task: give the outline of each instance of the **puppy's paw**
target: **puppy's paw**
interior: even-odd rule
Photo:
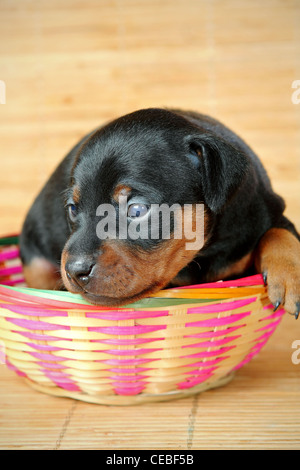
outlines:
[[[261,239],[257,247],[255,257],[255,264],[258,271],[262,273],[265,283],[268,287],[268,294],[271,301],[274,306],[274,310],[278,309],[280,305],[289,313],[298,318],[300,311],[300,245],[299,241],[292,233],[285,229],[277,228],[270,228]]]
[[[29,264],[23,266],[23,271],[25,280],[27,287],[38,289],[61,290],[62,284],[59,267],[55,265],[46,259],[42,257],[33,257]]]
[[[281,306],[289,313],[293,315],[298,319],[300,312],[300,263],[298,260],[292,261],[282,260],[282,262],[271,258],[263,269],[263,277],[268,289],[268,294],[271,302],[274,306],[274,312]]]

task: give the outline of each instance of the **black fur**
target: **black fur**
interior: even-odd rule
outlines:
[[[143,199],[149,204],[176,203],[183,204],[204,202],[209,220],[209,235],[206,243],[193,262],[183,269],[183,274],[187,274],[191,282],[201,282],[214,277],[217,273],[253,250],[265,232],[272,227],[286,228],[299,238],[293,225],[283,214],[285,207],[283,199],[274,193],[265,170],[255,153],[234,133],[216,120],[200,114],[178,110],[146,109],[122,117],[91,133],[80,141],[63,160],[36,199],[26,218],[20,240],[21,257],[24,264],[29,264],[34,255],[44,257],[59,267],[62,251],[68,239],[68,249],[71,254],[81,253],[89,255],[95,251],[100,243],[96,233],[96,208],[102,203],[113,203],[112,191],[119,182],[132,186],[134,195]],[[66,212],[66,204],[75,184],[80,187],[80,200],[77,220],[75,226],[70,225]],[[150,250],[162,241],[137,240],[136,244]]]

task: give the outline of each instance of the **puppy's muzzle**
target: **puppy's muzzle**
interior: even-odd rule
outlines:
[[[66,263],[65,267],[66,275],[69,281],[76,284],[82,288],[86,287],[90,281],[91,277],[93,276],[93,272],[95,265],[93,261],[86,257],[80,257],[72,258]]]

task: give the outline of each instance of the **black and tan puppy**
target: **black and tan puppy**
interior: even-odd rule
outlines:
[[[84,137],[63,160],[36,199],[25,221],[20,241],[21,255],[28,286],[47,289],[58,288],[60,279],[69,291],[79,293],[91,303],[110,306],[130,303],[167,286],[199,283],[244,275],[256,271],[262,273],[268,285],[269,298],[276,308],[281,304],[297,318],[300,310],[300,248],[299,237],[293,225],[283,214],[285,206],[282,198],[273,192],[267,175],[257,156],[237,135],[216,120],[196,113],[176,110],[144,109],[122,117]],[[151,226],[151,208],[153,204],[186,205],[204,204],[204,246],[200,249],[186,249],[186,240],[173,237],[163,238],[161,227],[158,238],[121,237],[116,219],[116,236],[99,238],[97,227],[100,219],[98,207],[105,204],[114,208],[117,220],[120,209],[120,195],[127,201],[125,219],[128,224],[134,220],[148,218]]]

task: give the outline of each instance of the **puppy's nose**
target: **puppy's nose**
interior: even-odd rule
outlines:
[[[67,277],[71,281],[75,281],[79,286],[83,286],[87,285],[90,280],[92,274],[93,268],[96,265],[90,259],[82,257],[84,258],[79,258],[71,260],[66,263],[65,269]]]

